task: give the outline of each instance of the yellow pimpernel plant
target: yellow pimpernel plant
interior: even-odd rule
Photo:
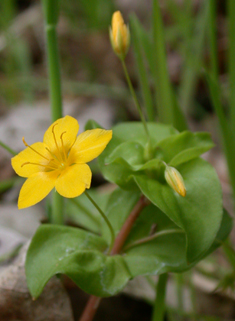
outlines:
[[[20,192],[18,202],[18,208],[21,209],[31,206],[39,202],[48,195],[54,187],[59,194],[67,198],[73,198],[82,194],[85,190],[90,188],[92,174],[89,166],[86,164],[101,154],[112,137],[112,130],[95,129],[86,131],[77,136],[79,125],[76,119],[70,116],[66,116],[63,118],[59,119],[52,124],[44,134],[43,142],[39,142],[35,143],[30,146],[22,139],[27,148],[12,158],[12,167],[19,176],[28,178],[23,185]]]

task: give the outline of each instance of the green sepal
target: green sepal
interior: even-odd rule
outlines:
[[[156,206],[160,209],[177,225],[185,231],[187,238],[187,258],[188,262],[193,262],[211,246],[219,229],[222,217],[222,197],[220,184],[216,173],[213,167],[204,160],[198,158],[178,166],[178,169],[184,180],[187,195],[183,197],[178,194],[167,184],[140,174],[133,175],[134,178],[142,193]]]
[[[86,231],[76,228],[52,225],[41,225],[38,229],[33,238],[27,253],[26,263],[25,268],[28,287],[32,296],[36,298],[40,295],[44,287],[51,277],[56,274],[65,274],[70,278],[82,289],[90,294],[103,297],[114,295],[120,291],[126,284],[131,276],[123,258],[119,255],[113,256],[108,256],[102,253],[107,249],[107,244],[104,239]]]

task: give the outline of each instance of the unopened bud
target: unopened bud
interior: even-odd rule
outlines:
[[[129,28],[124,22],[122,15],[120,12],[121,11],[117,11],[113,14],[112,19],[112,25],[110,28],[110,33],[109,31],[110,36],[110,40],[114,51],[119,58],[124,59],[128,51],[130,43],[130,35]]]
[[[180,195],[184,197],[186,196],[186,189],[184,183],[183,177],[181,175],[178,170],[177,170],[173,167],[166,165],[165,172],[165,178],[170,187],[174,190]]]

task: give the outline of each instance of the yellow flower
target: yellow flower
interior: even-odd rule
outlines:
[[[89,167],[86,163],[89,162],[101,154],[112,137],[112,131],[100,129],[88,130],[84,132],[77,137],[79,126],[77,120],[70,116],[66,116],[63,118],[59,119],[52,124],[44,134],[43,142],[39,142],[29,146],[23,138],[23,142],[28,147],[16,156],[12,158],[12,166],[16,173],[20,176],[28,178],[21,189],[18,201],[18,205],[19,209],[25,208],[33,205],[37,203],[47,196],[54,186],[59,194],[67,198],[73,198],[78,196],[90,187],[92,173]]]
[[[128,26],[124,24],[124,21],[120,11],[117,11],[113,14],[112,19],[112,26],[110,29],[110,39],[114,52],[122,59],[124,59],[128,51],[130,42],[130,35],[129,28]]]
[[[184,183],[184,181],[181,175],[178,170],[177,170],[173,167],[166,165],[165,174],[165,178],[170,187],[175,190],[178,194],[184,197],[186,196],[186,189]]]

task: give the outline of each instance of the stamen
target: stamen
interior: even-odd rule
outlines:
[[[28,147],[36,153],[45,159],[49,161],[49,159],[37,151],[29,145],[27,144],[23,136],[22,139],[22,140],[25,146]]]
[[[32,165],[36,165],[41,166],[46,168],[50,168],[54,170],[58,168],[47,165],[40,164],[38,163],[26,162],[22,164],[21,167],[25,166],[26,165],[30,165],[28,164]]]
[[[56,140],[54,129],[55,126],[58,125],[58,123],[54,124],[54,126],[52,127],[52,131],[54,139],[57,149],[60,155],[60,151]]]
[[[60,164],[61,163],[59,159],[57,158],[55,154],[52,153],[49,149],[50,148],[45,147],[46,150],[50,153],[53,158],[54,159],[50,159],[56,161]]]
[[[67,132],[65,131],[63,132],[62,133],[60,136],[62,147],[62,148],[64,155],[66,161],[67,157],[64,145],[63,140],[63,135]]]

